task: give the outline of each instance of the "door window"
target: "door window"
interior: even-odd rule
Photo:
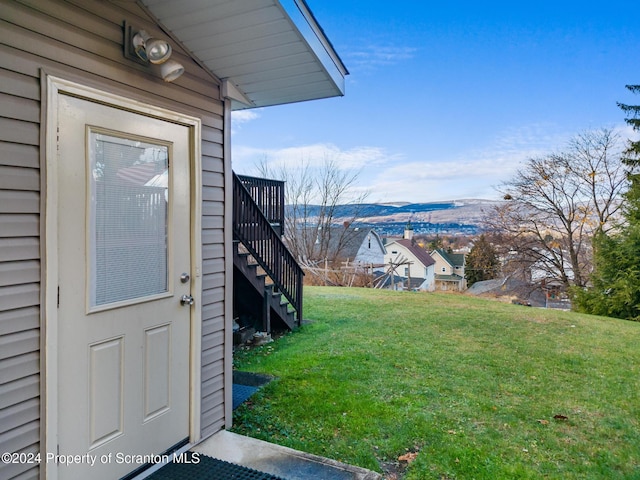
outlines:
[[[168,258],[169,254],[168,234],[169,198],[169,163],[170,145],[151,143],[104,132],[89,130],[89,203],[88,217],[89,305],[90,309],[115,303],[153,296],[169,292]]]

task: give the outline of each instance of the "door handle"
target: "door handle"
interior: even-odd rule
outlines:
[[[187,305],[192,306],[190,305],[194,305],[195,302],[193,297],[190,295],[183,294],[180,300],[181,305],[185,306]]]

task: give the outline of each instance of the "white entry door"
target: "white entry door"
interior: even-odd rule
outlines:
[[[83,99],[61,94],[59,98],[57,187],[58,191],[58,266],[59,270],[58,341],[58,447],[59,455],[85,455],[80,463],[58,467],[59,478],[115,479],[135,470],[151,455],[164,452],[189,437],[189,354],[191,306],[181,297],[190,295],[191,256],[190,251],[190,129],[185,126]]]

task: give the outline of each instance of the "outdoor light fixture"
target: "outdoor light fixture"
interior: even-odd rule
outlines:
[[[184,68],[181,64],[174,60],[170,60],[172,49],[170,44],[165,40],[153,37],[144,30],[140,30],[134,34],[133,28],[125,22],[125,57],[132,59],[146,65],[150,64],[160,65],[160,73],[163,79],[167,82],[171,82],[175,80],[184,73]]]
[[[174,60],[169,60],[162,64],[161,69],[161,74],[163,79],[167,82],[171,82],[181,76],[184,72],[184,67],[179,63]]]
[[[150,62],[154,64],[161,64],[167,61],[171,55],[172,51],[171,47],[167,41],[151,37],[146,31],[142,30],[134,35],[132,42],[135,52],[142,60]]]

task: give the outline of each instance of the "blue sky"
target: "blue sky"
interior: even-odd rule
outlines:
[[[510,178],[517,167],[527,158],[561,150],[569,139],[582,131],[604,127],[619,129],[623,139],[631,135],[616,102],[640,104],[640,98],[626,91],[625,84],[640,84],[640,4],[636,1],[514,1],[506,2],[448,1],[308,0],[308,4],[350,72],[344,97],[239,112],[233,116],[232,155],[235,172],[256,175],[256,165],[263,161],[296,165],[304,159],[314,162],[330,158],[346,168],[359,170],[357,190],[368,191],[370,202],[424,202],[470,198],[499,198],[493,187]]]

